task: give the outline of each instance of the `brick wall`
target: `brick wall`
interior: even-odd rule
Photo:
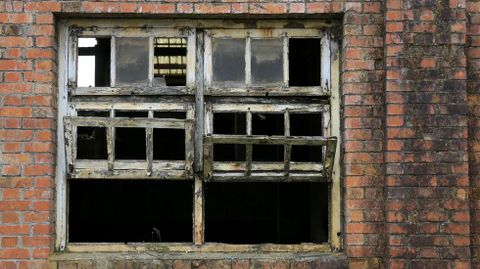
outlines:
[[[345,250],[349,268],[479,268],[479,263],[480,179],[480,0],[470,0],[304,1],[229,1],[203,2],[194,0],[138,1],[17,1],[3,0],[0,6],[0,268],[49,268],[47,259],[53,251],[54,231],[54,190],[56,103],[56,57],[55,14],[110,14],[127,13],[139,15],[166,14],[216,14],[220,15],[243,14],[337,14],[343,22],[342,58],[343,124],[343,175]],[[269,260],[259,261],[250,259],[226,262],[215,260],[165,261],[164,267],[189,268],[333,268],[328,257],[327,261]],[[159,262],[144,262],[147,267],[162,268]],[[120,262],[117,267],[129,269],[132,265]],[[79,261],[79,269],[92,261]],[[66,263],[64,268],[76,268],[76,264]]]

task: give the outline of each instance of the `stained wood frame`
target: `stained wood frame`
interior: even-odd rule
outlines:
[[[175,252],[327,252],[340,250],[342,245],[341,225],[340,156],[340,104],[339,73],[340,67],[338,43],[331,30],[339,26],[336,21],[328,22],[321,20],[256,20],[254,29],[251,21],[207,20],[153,19],[149,20],[81,19],[69,19],[59,21],[59,88],[57,178],[56,249],[76,252],[95,251],[130,251],[159,249]],[[310,178],[305,172],[298,179],[292,172],[295,165],[288,160],[279,164],[266,164],[280,171],[276,181],[329,181],[331,186],[329,222],[329,242],[324,244],[310,244],[278,245],[274,244],[240,245],[205,243],[204,232],[204,159],[209,167],[208,156],[204,157],[203,147],[224,140],[239,139],[247,144],[260,143],[306,143],[304,138],[285,136],[274,138],[248,136],[240,137],[218,137],[209,133],[209,106],[214,103],[217,109],[230,107],[229,102],[235,100],[252,105],[252,100],[267,96],[280,98],[273,102],[274,111],[287,111],[295,106],[297,98],[320,99],[312,103],[300,105],[300,110],[320,106],[324,109],[325,137],[306,139],[311,143],[317,143],[329,148],[328,164],[324,163],[313,167],[318,173]],[[194,179],[193,245],[180,243],[140,244],[119,245],[115,244],[82,244],[68,243],[68,213],[66,209],[68,202],[66,179],[70,165],[73,165],[73,178],[95,174],[100,178],[130,178],[150,176],[160,179]],[[118,171],[116,161],[112,161],[113,154],[109,152],[109,159],[100,163],[101,171],[85,172],[93,167],[92,162],[75,160],[72,154],[73,146],[68,151],[68,143],[74,143],[75,126],[89,123],[102,124],[109,130],[119,126],[126,126],[146,128],[147,142],[153,128],[167,125],[188,128],[191,135],[189,155],[194,157],[190,168],[179,163],[155,162],[150,159],[143,162],[125,161],[121,164],[132,168],[131,172]],[[266,38],[276,36],[283,38],[283,55],[284,84],[279,87],[244,87],[216,88],[211,86],[211,36],[236,37],[246,34],[251,38]],[[115,85],[115,41],[116,37],[149,37],[151,46],[149,53],[153,58],[153,37],[187,37],[187,85],[174,87],[162,86],[153,86],[153,69],[150,65],[149,85],[132,85],[119,87]],[[100,37],[111,36],[111,87],[80,88],[76,86],[77,37]],[[288,87],[288,37],[315,37],[321,39],[321,85],[317,87]],[[187,119],[182,122],[176,121],[148,119],[133,123],[125,119],[112,119],[114,112],[107,118],[76,118],[76,110],[128,110],[135,109],[149,112],[150,119],[156,109],[175,110],[175,101],[182,102],[178,111],[188,108]],[[256,164],[250,163],[250,175],[244,180],[252,180],[252,174],[257,168]],[[119,102],[114,100],[127,100],[133,96],[132,102]],[[115,133],[108,130],[108,137],[113,138]],[[219,98],[220,102],[211,102],[212,98]],[[262,105],[271,107],[272,103],[266,102]],[[67,116],[65,123],[60,119]],[[264,106],[259,111],[266,111]],[[288,118],[288,111],[283,115]],[[322,170],[331,170],[326,173]]]
[[[209,29],[205,31],[205,60],[204,64],[205,80],[205,95],[218,96],[330,96],[330,54],[330,28],[294,29],[268,28],[266,29]],[[306,87],[294,86],[289,86],[289,38],[320,38],[321,46],[321,83],[319,86],[310,86]],[[228,84],[220,86],[214,84],[212,80],[212,75],[213,69],[212,64],[213,50],[212,43],[215,38],[227,39],[234,38],[245,38],[245,86],[229,85]],[[272,38],[278,38],[283,40],[283,82],[281,86],[253,85],[251,78],[251,39],[269,39]]]
[[[272,103],[271,104],[251,103],[210,103],[206,107],[206,135],[204,139],[204,180],[209,181],[230,181],[234,182],[249,181],[330,181],[333,167],[333,159],[335,155],[337,139],[336,137],[315,136],[290,136],[290,114],[313,113],[321,114],[322,122],[317,123],[323,125],[323,133],[328,133],[328,129],[330,114],[330,106],[326,104]],[[284,117],[284,136],[275,136],[252,135],[252,113],[282,113]],[[246,135],[223,135],[214,133],[213,119],[215,113],[246,113]],[[246,161],[240,162],[214,161],[214,144],[227,144],[246,145]],[[284,162],[252,162],[252,151],[253,145],[284,145]],[[291,150],[293,145],[321,146],[323,159],[321,162],[291,162]]]
[[[95,103],[81,102],[72,104],[73,110],[110,111],[110,117],[92,117],[64,116],[66,157],[67,165],[67,173],[70,178],[74,178],[135,179],[193,179],[193,161],[194,155],[193,151],[194,127],[194,109],[192,105],[187,103],[172,104],[152,103],[145,103],[132,105],[131,103]],[[154,128],[163,129],[185,129],[185,160],[181,161],[167,160],[153,160],[153,132]],[[102,127],[107,129],[107,160],[77,160],[76,155],[77,127]],[[146,160],[115,160],[115,128],[146,128]],[[125,118],[115,117],[115,110],[142,111],[148,111],[148,118]],[[186,112],[186,119],[153,118],[154,112]]]

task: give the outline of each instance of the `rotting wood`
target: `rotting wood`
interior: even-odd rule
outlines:
[[[193,232],[194,244],[198,247],[204,243],[204,188],[202,179],[198,176],[195,176],[194,191],[194,196],[193,200],[194,206],[193,218],[194,218]]]
[[[287,137],[283,136],[276,136],[254,135],[224,135],[214,134],[216,135],[207,136],[206,139],[218,144],[249,144],[272,145],[283,145],[287,144],[298,145],[323,146],[336,141],[336,137],[307,136],[291,136]]]
[[[291,154],[292,146],[291,144],[287,144],[285,145],[284,146],[284,176],[287,177],[289,176],[290,172]],[[290,113],[287,109],[284,113],[284,135],[287,137],[291,136],[290,135]]]
[[[226,89],[220,88],[203,88],[203,83],[211,77],[206,64],[210,55],[200,47],[209,43],[210,37],[198,43],[195,27],[200,26],[205,29],[216,28],[214,36],[224,33],[252,32],[253,37],[267,37],[282,32],[284,40],[284,84],[287,75],[288,58],[285,54],[288,37],[308,37],[310,32],[312,37],[319,37],[333,25],[317,20],[309,21],[301,20],[303,29],[278,30],[286,27],[285,20],[259,20],[256,24],[258,29],[245,29],[245,24],[235,22],[218,20],[204,20],[200,21],[167,19],[162,21],[154,20],[139,20],[115,23],[111,20],[101,20],[100,27],[87,27],[92,24],[90,20],[80,20],[80,24],[88,28],[83,29],[82,36],[113,36],[111,44],[112,48],[111,69],[112,88],[108,87],[76,88],[76,72],[70,73],[74,76],[69,84],[71,105],[79,105],[74,109],[97,110],[119,110],[182,112],[187,110],[188,105],[198,104],[200,100],[196,87],[201,86],[201,105],[206,100],[210,110],[195,112],[205,118],[190,116],[192,112],[187,112],[187,120],[180,129],[185,129],[185,161],[161,161],[148,159],[139,161],[115,160],[111,162],[111,174],[101,175],[106,179],[124,179],[145,177],[150,165],[154,178],[161,179],[193,179],[193,170],[188,168],[190,162],[205,160],[205,169],[210,169],[210,178],[221,181],[264,181],[274,176],[276,181],[325,181],[323,165],[319,163],[296,163],[286,158],[283,162],[271,163],[250,162],[251,172],[248,178],[244,174],[246,163],[233,162],[229,163],[213,162],[213,143],[201,145],[204,134],[213,134],[213,114],[217,112],[246,112],[245,107],[251,108],[250,112],[278,112],[288,108],[295,113],[323,112],[325,120],[340,116],[339,97],[338,92],[331,93],[329,89],[338,91],[338,81],[334,80],[338,73],[338,66],[333,66],[329,74],[331,81],[316,87],[251,87]],[[149,77],[149,87],[115,87],[115,37],[132,36],[152,36],[156,33],[174,37],[188,37],[187,63],[187,86],[150,87],[153,78]],[[148,250],[164,250],[163,246],[174,246],[183,251],[189,251],[188,247],[207,252],[214,251],[247,251],[298,251],[307,252],[311,249],[322,251],[319,246],[327,246],[324,251],[331,251],[330,244],[314,245],[304,248],[299,248],[281,245],[236,245],[203,243],[203,225],[204,220],[200,218],[202,223],[194,225],[194,232],[201,231],[202,235],[194,235],[195,246],[186,243],[184,247],[174,243],[156,245]],[[94,169],[103,173],[109,170],[109,160],[76,160],[76,126],[71,126],[70,140],[72,166],[74,178],[85,178],[99,176],[91,173]],[[340,228],[336,223],[340,220],[339,197],[339,169],[337,164],[331,172],[335,174],[333,205],[339,212],[331,212],[330,241],[335,247],[339,247],[337,232]],[[327,123],[323,136],[339,136],[339,125],[331,126]],[[339,163],[339,157],[327,142],[322,148],[327,148],[325,155],[334,153],[335,163]],[[197,173],[198,177],[196,182],[195,193],[200,185],[203,189],[202,174]],[[201,152],[205,146],[210,153],[203,158],[193,155]],[[73,66],[67,70],[74,70],[76,56],[67,61]],[[188,25],[193,32],[187,32],[180,25]],[[285,156],[288,149],[292,144],[287,143],[285,147]],[[195,101],[192,96],[185,95],[197,93]],[[330,113],[329,103],[335,104]],[[140,32],[147,25],[149,31]],[[198,70],[204,77],[199,79]],[[202,57],[197,57],[197,52],[201,52]],[[195,201],[195,210],[199,204]],[[279,28],[274,31],[269,30],[273,28]],[[202,67],[198,68],[199,60]],[[149,129],[154,127],[139,127]],[[62,115],[75,115],[68,113]],[[198,242],[203,245],[199,247]]]
[[[145,132],[146,138],[146,146],[147,166],[147,171],[146,175],[150,177],[153,171],[153,145],[154,141],[153,140],[153,128],[146,128]],[[154,114],[152,110],[148,111],[148,119],[152,119]]]
[[[253,86],[241,88],[233,86],[233,87],[224,88],[216,87],[210,87],[205,90],[205,95],[218,96],[283,96],[323,96],[327,97],[331,94],[327,90],[319,86],[307,87],[253,87]]]
[[[205,180],[210,181],[330,181],[332,171],[331,169],[335,155],[337,137],[289,136],[273,136],[249,135],[251,132],[248,122],[248,115],[252,113],[247,113],[247,135],[209,135],[204,138],[205,166],[204,170]],[[273,145],[283,145],[289,148],[288,156],[283,162],[252,162],[252,154],[251,149],[254,144]],[[247,145],[245,162],[217,162],[213,161],[213,144],[243,144]],[[291,162],[290,158],[292,145],[325,146],[327,154],[320,165],[318,162]]]
[[[148,96],[153,95],[182,95],[189,94],[194,91],[188,87],[184,86],[151,86],[139,87],[125,86],[123,87],[87,87],[71,88],[70,92],[72,96],[85,96],[89,95],[96,96],[119,96],[144,95]]]
[[[253,145],[251,144],[247,144],[246,147],[246,159],[245,176],[249,176],[251,175],[252,165],[253,149]],[[246,132],[247,136],[251,136],[252,134],[252,114],[250,110],[250,108],[249,107],[246,116]],[[212,143],[215,143],[215,140],[212,140]]]
[[[190,243],[129,243],[125,244],[105,243],[70,243],[65,250],[68,252],[76,253],[103,252],[136,252],[157,251],[168,252],[191,253],[231,253],[235,252],[240,253],[261,253],[290,252],[307,253],[314,252],[318,253],[331,252],[331,248],[329,244],[300,243],[301,244],[233,244],[211,243],[205,243],[201,245],[193,245]]]
[[[169,119],[155,118],[151,119],[139,118],[119,118],[87,117],[64,117],[64,121],[68,123],[73,126],[84,126],[88,127],[92,126],[99,127],[108,127],[141,128],[154,128],[177,129],[185,129],[186,123],[193,120],[183,119]]]

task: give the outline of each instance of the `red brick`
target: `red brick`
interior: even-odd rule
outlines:
[[[16,237],[5,237],[1,239],[1,246],[4,248],[8,248],[17,247],[18,243],[18,238]]]
[[[29,258],[30,254],[28,250],[29,249],[6,248],[8,249],[0,249],[0,259],[24,259]]]
[[[26,3],[25,5],[25,9],[26,11],[43,12],[57,12],[61,11],[61,3],[54,1],[43,1],[41,2],[34,2]]]
[[[194,5],[194,11],[198,13],[213,14],[218,13],[216,14],[229,13],[230,11],[230,7],[232,7],[228,4],[224,4],[204,3],[199,3]]]

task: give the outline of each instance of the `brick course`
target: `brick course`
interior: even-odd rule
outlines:
[[[378,1],[318,0],[306,2],[292,1],[201,1],[179,0],[151,1],[19,1],[3,0],[0,6],[0,268],[48,268],[52,265],[47,259],[53,253],[54,231],[54,179],[56,103],[57,94],[55,17],[70,13],[83,15],[96,14],[164,15],[179,14],[236,16],[231,14],[270,15],[333,14],[343,23],[341,74],[343,138],[343,162],[344,252],[348,258],[348,268],[480,268],[480,4],[479,0],[394,0]],[[129,262],[112,260],[104,262],[119,268],[135,268],[141,264],[148,268],[325,268],[345,267],[342,259],[324,261],[236,259],[228,261],[206,260],[177,260]],[[62,262],[58,268],[87,268],[106,266],[94,261]]]

